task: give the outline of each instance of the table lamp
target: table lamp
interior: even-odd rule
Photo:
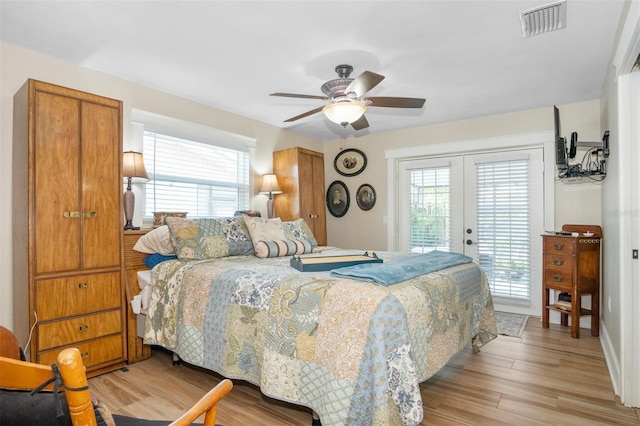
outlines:
[[[131,190],[131,185],[134,178],[140,182],[149,180],[146,170],[145,170],[142,153],[131,151],[123,152],[123,175],[127,180],[127,189],[123,196],[124,212],[126,223],[123,230],[134,230],[141,229],[138,227],[134,227],[132,221],[134,212],[135,198],[134,194]]]
[[[269,219],[273,218],[274,209],[273,204],[273,194],[279,194],[283,192],[278,184],[277,177],[275,174],[265,174],[262,181],[262,185],[260,189],[260,193],[264,194],[268,194],[267,209],[268,217]]]

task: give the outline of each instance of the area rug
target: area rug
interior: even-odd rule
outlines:
[[[508,336],[521,337],[528,318],[527,315],[503,312],[495,311],[498,334]]]

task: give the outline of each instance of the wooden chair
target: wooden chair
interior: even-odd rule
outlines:
[[[0,356],[18,360],[22,359],[21,349],[18,341],[15,335],[9,330],[4,327],[0,326]]]
[[[73,426],[87,425],[92,426],[97,424],[96,417],[80,352],[75,347],[62,350],[57,358],[56,365],[60,373],[71,419]],[[52,367],[18,360],[0,356],[0,388],[15,390],[32,390],[54,377]],[[227,378],[213,388],[192,407],[180,417],[169,425],[172,426],[184,426],[189,425],[204,413],[204,426],[214,426],[217,410],[217,403],[232,390],[233,384]],[[48,390],[53,389],[53,384],[50,384],[43,389]],[[138,419],[135,424],[142,424]],[[125,416],[116,416],[122,419]]]

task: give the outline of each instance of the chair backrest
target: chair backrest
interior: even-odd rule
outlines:
[[[0,356],[13,359],[20,360],[21,358],[21,351],[19,343],[15,335],[11,331],[4,327],[0,326]]]
[[[232,380],[224,379],[199,400],[199,401],[180,417],[170,424],[170,426],[186,426],[192,423],[203,414],[205,415],[203,426],[215,426],[215,423],[217,411],[217,403],[230,392],[233,387]]]
[[[85,367],[83,363],[80,351],[76,348],[68,348],[61,351],[58,355],[56,363],[63,381],[71,419],[74,426],[83,425],[96,425],[97,422],[89,390]]]
[[[97,422],[94,409],[89,390],[87,378],[80,351],[75,348],[68,348],[61,351],[57,357],[56,364],[61,376],[71,420],[73,426],[96,426]],[[0,388],[15,390],[32,390],[49,380],[54,376],[51,366],[42,365],[0,356]],[[204,426],[214,426],[217,412],[217,403],[232,390],[233,385],[230,380],[226,379],[220,382],[186,412],[170,425],[175,426],[186,426],[191,424],[199,417],[204,414]],[[53,384],[49,384],[44,390],[49,390],[53,389]],[[144,424],[143,420],[136,424]]]
[[[96,419],[87,384],[85,370],[79,350],[75,348],[69,348],[64,350],[58,355],[56,363],[64,384],[61,390],[64,390],[70,414],[71,421],[74,426],[85,425],[90,426],[97,425]],[[52,366],[43,365],[4,357],[0,357],[0,388],[14,390],[33,390],[54,377]],[[42,389],[47,391],[53,389],[53,382]]]

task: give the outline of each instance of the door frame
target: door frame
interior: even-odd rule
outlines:
[[[555,189],[554,180],[556,174],[555,165],[554,134],[552,130],[546,131],[496,137],[438,143],[385,150],[385,157],[387,161],[387,206],[387,250],[398,251],[399,231],[399,225],[398,220],[400,208],[398,195],[399,189],[399,161],[445,155],[480,154],[492,151],[528,148],[543,148],[544,170],[544,189],[543,224],[546,229],[554,229],[554,193]]]

